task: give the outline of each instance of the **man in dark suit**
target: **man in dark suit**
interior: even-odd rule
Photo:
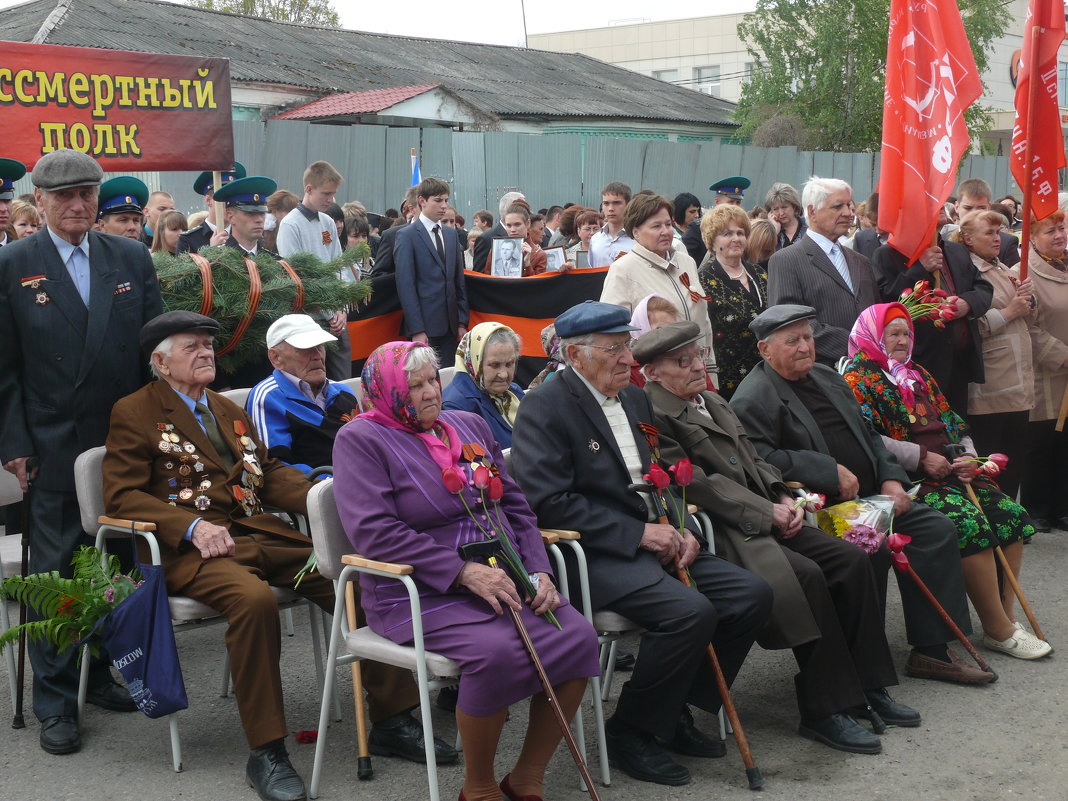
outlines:
[[[977,210],[987,210],[991,209],[992,190],[989,184],[981,178],[971,178],[961,182],[957,188],[957,200],[956,204],[957,220],[962,219],[967,213]],[[1002,264],[1008,267],[1014,266],[1020,262],[1020,240],[1014,235],[1005,231],[999,232],[1000,248],[998,259]],[[1008,225],[1013,221],[1007,220]]]
[[[440,222],[448,207],[449,185],[441,179],[427,177],[417,186],[419,216],[397,235],[394,255],[398,293],[404,315],[403,332],[413,340],[428,343],[437,353],[440,364],[449,364],[454,357],[457,342],[467,331],[468,311],[463,272],[464,268],[463,253],[458,241]]]
[[[391,274],[395,272],[395,253],[396,238],[403,229],[419,213],[417,199],[417,186],[412,186],[406,193],[405,198],[401,205],[401,212],[404,217],[404,221],[393,225],[381,232],[378,244],[374,254],[374,275]],[[381,219],[388,222],[388,217],[383,216]]]
[[[607,727],[609,756],[623,771],[640,780],[677,786],[690,782],[689,770],[673,761],[661,745],[689,756],[714,757],[724,754],[724,745],[696,729],[687,703],[714,713],[720,704],[706,652],[709,641],[714,645],[728,683],[734,679],[756,636],[771,615],[772,593],[765,581],[708,553],[694,536],[698,525],[687,515],[684,537],[675,526],[660,522],[649,498],[628,490],[628,485],[640,482],[660,453],[647,397],[629,382],[631,361],[629,311],[623,307],[588,300],[560,315],[555,323],[569,367],[525,396],[513,430],[512,462],[514,474],[542,526],[579,529],[588,562],[592,607],[614,611],[646,630],[631,678],[622,688],[616,710]],[[676,568],[689,568],[696,587],[686,587],[676,577]]]
[[[851,187],[839,179],[825,179],[813,176],[804,186],[802,200],[809,228],[799,241],[775,253],[769,262],[768,305],[797,304],[815,308],[816,358],[823,364],[834,366],[846,353],[849,333],[861,311],[878,301],[878,292],[869,260],[850,248],[843,248],[838,241],[848,230],[855,216]]]
[[[812,320],[817,312],[809,306],[782,305],[769,308],[750,323],[763,359],[743,380],[730,402],[758,453],[780,472],[784,481],[797,481],[826,496],[829,505],[876,494],[893,498],[896,530],[913,538],[905,550],[912,566],[958,627],[967,634],[971,629],[955,526],[947,517],[925,505],[913,503],[906,490],[911,484],[907,475],[863,417],[851,389],[834,369],[815,363]],[[954,635],[911,578],[896,570],[908,638],[913,647],[906,663],[907,675],[965,684],[984,684],[997,678],[966,663],[946,647]]]
[[[852,248],[862,255],[870,261],[875,251],[881,246],[886,244],[886,237],[878,228],[878,215],[879,193],[875,192],[871,194],[865,203],[865,216],[871,227],[859,229],[854,236]]]
[[[885,688],[898,682],[884,631],[880,586],[869,558],[862,549],[804,523],[804,510],[797,505],[776,469],[760,458],[724,398],[706,390],[706,372],[698,343],[701,333],[695,322],[683,321],[662,326],[641,337],[633,352],[647,379],[644,389],[653,406],[664,461],[676,464],[685,457],[692,460],[695,476],[687,491],[687,500],[702,506],[715,522],[716,539],[727,559],[763,577],[774,588],[773,618],[758,640],[767,648],[792,647],[799,669],[794,681],[801,718],[800,734],[838,749],[858,753],[880,753],[881,741],[857,723],[855,717],[873,718],[873,711],[889,725],[920,726],[920,714],[890,698]],[[885,580],[888,554],[884,548],[875,554]]]
[[[213,172],[206,171],[199,174],[193,185],[193,191],[197,194],[203,196],[208,215],[202,224],[180,235],[177,246],[177,252],[198,252],[201,248],[210,244],[213,236],[216,232],[214,198]],[[246,168],[239,162],[235,162],[234,170],[221,172],[221,182],[223,186],[235,180],[246,178]]]
[[[103,171],[91,157],[76,151],[59,150],[40,158],[33,171],[36,201],[46,212],[49,227],[0,249],[0,428],[0,463],[18,478],[25,492],[28,481],[35,481],[30,503],[30,573],[57,571],[70,576],[72,555],[79,545],[90,544],[81,526],[74,484],[74,461],[80,452],[104,444],[112,405],[144,383],[148,374],[138,352],[137,337],[142,324],[161,312],[160,290],[149,252],[141,242],[93,232]],[[41,723],[40,744],[48,753],[63,754],[79,750],[81,743],[76,721],[78,672],[76,648],[58,654],[53,647],[31,641],[29,651],[33,669],[33,708]],[[105,708],[131,711],[136,708],[125,690],[112,682],[106,659],[93,660],[88,701]]]
[[[507,192],[500,198],[498,222],[491,228],[483,233],[476,241],[473,252],[473,271],[488,273],[490,266],[490,256],[494,239],[504,237],[508,235],[502,223],[505,214],[510,206],[517,200],[525,200],[525,195],[518,191]]]

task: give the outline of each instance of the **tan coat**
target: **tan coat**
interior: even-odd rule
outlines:
[[[989,263],[972,253],[972,261],[981,274],[995,288],[990,309],[978,320],[984,365],[985,384],[969,384],[968,414],[979,414],[1030,411],[1034,403],[1034,372],[1030,331],[1037,314],[1036,309],[1026,316],[1007,321],[1002,311],[1015,296],[1018,270],[1006,268],[999,263]]]
[[[1029,262],[1029,271],[1038,305],[1038,316],[1031,333],[1034,362],[1035,404],[1030,416],[1031,422],[1056,419],[1068,382],[1068,370],[1062,366],[1068,357],[1068,275],[1052,266],[1032,250]]]

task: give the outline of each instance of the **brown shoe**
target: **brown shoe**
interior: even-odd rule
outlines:
[[[986,672],[966,662],[950,649],[948,652],[951,660],[949,663],[923,655],[913,650],[910,654],[905,666],[906,674],[913,677],[937,680],[968,685],[986,684],[997,680],[997,674],[992,671]]]

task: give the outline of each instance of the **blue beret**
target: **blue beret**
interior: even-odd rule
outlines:
[[[633,331],[638,329],[630,324],[631,312],[623,306],[605,303],[598,301],[589,300],[572,307],[557,317],[555,321],[556,333],[562,339],[594,333],[617,333]]]

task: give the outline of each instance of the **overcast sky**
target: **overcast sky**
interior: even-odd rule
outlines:
[[[513,45],[523,45],[523,3],[519,0],[411,0],[394,4],[388,0],[332,0],[345,28],[401,35]],[[673,19],[751,10],[756,0],[710,0],[690,8],[680,6],[650,7],[649,0],[616,0],[610,3],[576,3],[572,0],[526,0],[525,5],[528,34],[599,27],[615,23]],[[23,0],[0,0],[0,8],[18,5]]]

